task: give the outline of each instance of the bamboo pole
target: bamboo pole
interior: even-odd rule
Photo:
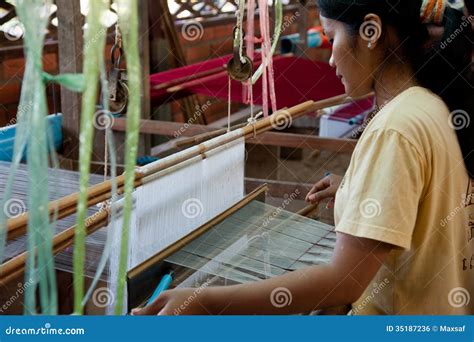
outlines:
[[[0,265],[0,286],[6,286],[11,281],[22,274],[23,274],[28,256],[28,252],[26,251]],[[56,255],[72,245],[74,241],[75,230],[77,225],[75,225],[54,236],[53,241],[53,254]],[[86,219],[86,235],[89,235],[101,228],[105,226],[108,222],[109,213],[110,209],[103,209]]]
[[[175,250],[185,243],[193,240],[227,217],[267,191],[268,189],[267,185],[263,184],[249,194],[243,199],[229,209],[212,219],[207,223],[179,240],[170,247],[162,251],[165,253]],[[24,252],[0,265],[0,286],[5,286],[11,281],[22,275],[24,273],[28,252]],[[74,241],[75,230],[77,225],[75,225],[54,236],[53,242],[53,254],[56,255],[73,245]],[[99,211],[86,219],[86,235],[89,235],[106,226],[109,222],[110,208],[106,208]]]
[[[319,204],[311,204],[303,208],[297,212],[298,215],[308,217],[318,209]]]
[[[76,212],[77,200],[79,193],[77,192],[51,202],[48,206],[49,213],[51,220],[56,215],[57,219],[61,219],[75,213]],[[89,207],[108,200],[112,197],[112,180],[109,180],[102,183],[97,184],[89,188],[87,207]],[[27,226],[29,214],[26,212],[18,217],[8,220],[8,232],[7,239],[11,240],[25,234]],[[121,195],[124,190],[123,185],[123,175],[121,175],[116,178],[117,182],[117,195]],[[135,182],[135,187],[142,185],[141,181],[142,175],[137,172]]]
[[[268,191],[268,186],[264,184],[254,190],[238,203],[194,231],[190,233],[157,255],[152,257],[129,272],[129,276],[132,277],[141,272],[152,264],[167,257],[188,243],[206,232],[211,228],[262,194]],[[0,286],[5,286],[12,281],[24,273],[28,252],[25,252],[17,256],[0,265]],[[106,208],[101,210],[86,219],[86,235],[89,235],[106,226],[110,215],[110,208]],[[53,254],[56,255],[73,245],[76,224],[55,236],[53,240]],[[317,209],[318,205],[309,205],[296,213],[297,215],[308,216]]]

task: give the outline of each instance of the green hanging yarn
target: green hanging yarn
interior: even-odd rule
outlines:
[[[42,53],[45,34],[51,7],[51,1],[45,0],[18,0],[16,6],[16,12],[25,29],[24,41],[26,62],[24,79],[20,104],[21,121],[18,125],[28,125],[28,129],[21,128],[16,132],[20,134],[17,138],[20,146],[26,141],[28,146],[27,153],[29,182],[28,187],[28,205],[30,209],[28,221],[27,239],[28,255],[25,278],[26,289],[24,302],[25,302],[25,314],[35,314],[37,306],[36,299],[36,290],[39,283],[40,304],[41,312],[49,315],[57,313],[57,294],[52,245],[53,232],[49,222],[48,203],[48,146],[49,142],[47,121],[46,123],[47,110],[45,86],[42,77]],[[28,131],[26,139],[21,135]],[[19,156],[15,155],[14,160]]]
[[[108,154],[110,161],[110,177],[112,185],[110,206],[111,212],[109,216],[112,223],[115,220],[117,215],[117,210],[115,205],[113,205],[118,197],[117,191],[116,170],[116,151],[113,133],[110,125],[106,125],[105,136],[107,143],[106,148],[108,148]],[[82,305],[85,305],[90,298],[97,285],[110,257],[111,249],[112,251],[113,229],[107,229],[107,235],[106,240],[101,257],[98,263],[96,273],[85,296],[82,301]],[[104,113],[111,116],[109,105],[109,84],[107,78],[107,73],[105,63],[105,61],[101,61],[100,66],[101,94],[101,103]]]
[[[128,258],[129,228],[133,201],[132,194],[134,188],[135,170],[139,132],[140,112],[141,82],[142,81],[139,55],[138,36],[138,7],[137,0],[115,0],[118,7],[119,24],[121,28],[126,59],[129,91],[129,100],[126,115],[127,119],[125,167],[125,186],[123,216],[123,223],[121,239],[121,245],[115,313],[117,315],[122,314],[123,310],[124,293],[126,281],[127,262]]]
[[[68,73],[56,75],[52,75],[44,72],[42,74],[44,82],[51,83],[55,83],[65,87],[72,91],[79,92],[83,92],[85,88],[85,79],[83,74],[74,74]]]
[[[107,30],[102,21],[105,12],[109,6],[109,1],[104,0],[89,1],[89,10],[86,21],[87,28],[85,32],[84,46],[86,47],[84,53],[84,82],[87,85],[84,90],[82,99],[81,128],[79,140],[80,146],[79,164],[80,176],[80,182],[79,195],[77,207],[77,224],[75,232],[73,260],[74,286],[74,310],[75,314],[83,314],[83,309],[82,300],[84,296],[84,280],[85,246],[86,231],[85,224],[87,212],[87,196],[94,131],[93,120],[96,106],[100,68],[100,64],[103,59],[105,40]]]

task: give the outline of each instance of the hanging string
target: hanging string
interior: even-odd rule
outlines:
[[[236,13],[237,17],[237,28],[239,31],[239,35],[240,39],[239,44],[239,54],[240,60],[244,65],[246,61],[243,55],[243,39],[244,35],[243,28],[243,20],[245,13],[245,0],[240,0],[239,3],[239,8]]]
[[[236,24],[236,30],[238,30],[238,35],[233,37],[238,39],[238,44],[239,58],[241,63],[245,64],[246,62],[243,52],[243,39],[244,34],[243,29],[243,20],[245,13],[245,0],[239,0],[238,8],[236,12],[237,21]],[[232,85],[230,74],[228,80],[228,123],[227,132],[230,132],[231,128],[231,83]],[[236,47],[234,41],[234,48]]]
[[[254,107],[253,90],[253,86],[251,82],[249,82],[250,84],[249,88],[250,102],[250,111],[251,117],[253,120],[254,116]]]
[[[231,78],[232,77],[228,76],[228,125],[227,132],[230,132],[231,128],[231,91],[231,87],[232,81],[231,83]]]
[[[104,181],[106,181],[108,176],[108,130],[105,131],[104,140]]]
[[[254,63],[255,55],[255,44],[256,40],[255,35],[255,0],[249,0],[247,4],[247,30],[245,38],[246,44],[246,53],[250,60]],[[243,102],[250,105],[251,118],[253,118],[254,113],[253,92],[253,84],[251,79],[244,83],[243,88]]]

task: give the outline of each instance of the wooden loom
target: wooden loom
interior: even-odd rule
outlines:
[[[254,125],[250,125],[234,131],[235,133],[220,141],[219,144],[224,144],[241,137],[245,137],[245,139],[251,139],[258,135],[273,129],[272,122],[279,123],[295,119],[311,112],[328,107],[352,101],[347,95],[336,96],[336,97],[316,102],[312,101],[308,101],[292,108],[279,111],[272,116],[258,121]],[[158,164],[153,168],[139,168],[135,175],[135,186],[138,187],[143,184],[146,177],[189,159],[203,154],[207,151],[216,147],[216,145],[202,143],[175,155]],[[51,217],[57,209],[58,220],[74,213],[76,209],[78,192],[64,197],[56,201],[51,202],[48,209]],[[112,179],[88,188],[88,207],[108,200],[111,196]],[[8,240],[25,234],[28,220],[28,213],[19,217],[8,220]],[[123,191],[124,180],[124,176],[120,175],[115,179],[119,193]]]
[[[277,112],[271,117],[259,121],[252,125],[241,128],[223,136],[219,139],[205,142],[169,157],[149,167],[138,169],[135,176],[135,187],[139,187],[154,179],[157,173],[170,168],[184,161],[201,156],[205,158],[207,152],[221,145],[239,138],[251,139],[258,135],[271,129],[279,122],[286,122],[290,119],[294,119],[312,111],[349,101],[344,95],[318,102],[310,101],[288,109]],[[28,253],[25,252],[0,265],[0,284],[6,284],[11,280],[23,273]],[[75,212],[78,192],[50,203],[49,210],[51,216],[57,210],[58,219],[71,215]],[[92,206],[110,199],[112,181],[110,180],[90,187],[88,193],[88,207]],[[73,241],[75,226],[74,226],[54,236],[53,246],[55,255],[72,245]],[[87,219],[87,233],[90,234],[107,225],[109,218],[109,210],[102,210]],[[28,214],[25,214],[8,222],[8,241],[25,233]],[[123,192],[123,175],[116,178],[119,193]]]
[[[128,301],[129,309],[142,305],[152,292],[156,284],[163,275],[172,271],[176,275],[172,287],[200,287],[233,284],[264,279],[314,264],[328,263],[335,241],[335,233],[332,226],[302,217],[315,208],[310,206],[295,214],[264,204],[267,186],[260,186],[235,205],[171,245],[130,270],[127,275]],[[262,244],[254,247],[255,242]]]

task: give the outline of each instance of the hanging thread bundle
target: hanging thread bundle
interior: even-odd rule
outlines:
[[[270,29],[271,25],[269,15],[269,6],[266,0],[258,0],[260,27],[260,38],[255,37],[255,12],[256,0],[249,0],[247,4],[247,31],[245,36],[246,52],[252,63],[255,59],[255,43],[261,43],[261,63],[259,67],[252,76],[252,78],[243,84],[243,102],[251,105],[251,119],[253,116],[253,87],[262,76],[262,91],[263,113],[266,118],[269,114],[269,106],[268,99],[270,96],[270,102],[273,113],[277,110],[277,105],[274,82],[273,59],[281,32],[282,24],[283,9],[281,0],[274,1],[275,13],[275,20],[273,37],[270,36]]]

